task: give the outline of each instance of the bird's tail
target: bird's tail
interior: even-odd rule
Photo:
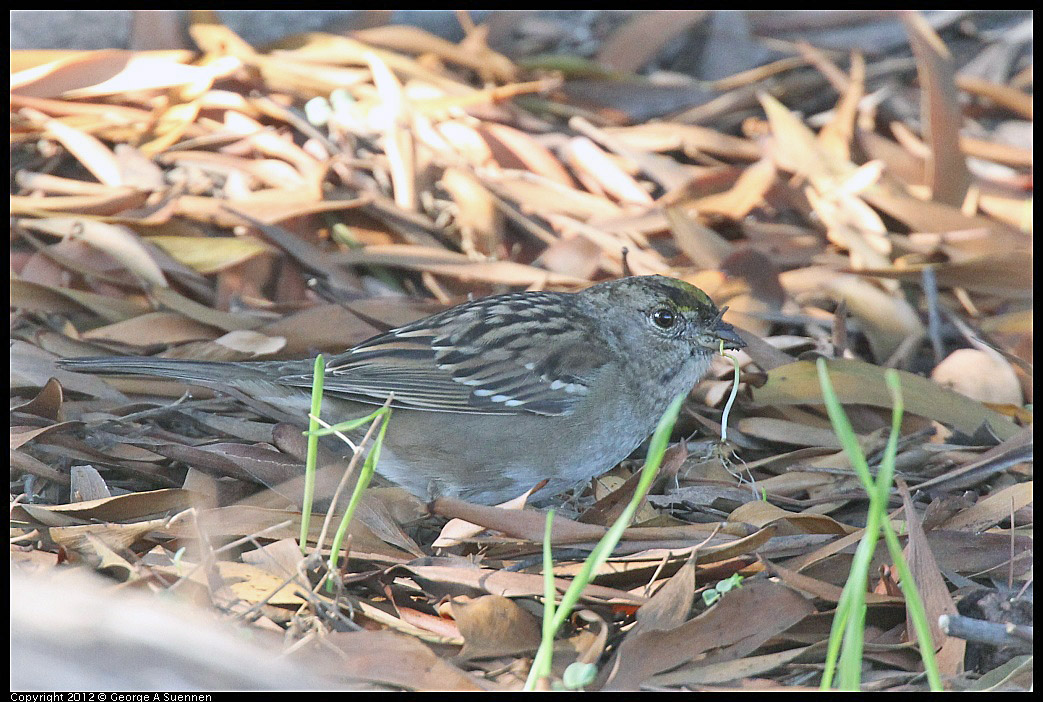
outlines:
[[[226,384],[237,379],[243,380],[260,379],[263,375],[263,369],[252,369],[246,364],[236,364],[233,374],[229,372],[232,364],[220,362],[197,361],[148,357],[88,357],[84,358],[62,359],[55,364],[60,368],[71,371],[92,374],[141,375],[173,379],[204,384]]]

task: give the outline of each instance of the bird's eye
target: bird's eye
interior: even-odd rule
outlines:
[[[662,329],[668,329],[674,326],[677,321],[677,316],[670,308],[661,308],[652,313],[652,320],[656,325]]]

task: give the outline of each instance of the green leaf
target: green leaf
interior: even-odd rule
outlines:
[[[571,690],[577,690],[585,687],[593,682],[597,674],[597,668],[594,664],[588,663],[577,662],[571,664],[565,669],[562,679],[562,683],[565,688]]]

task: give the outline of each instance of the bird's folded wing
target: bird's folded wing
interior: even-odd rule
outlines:
[[[325,392],[372,404],[383,404],[391,393],[395,394],[392,406],[435,411],[509,415],[527,413],[558,416],[570,414],[589,391],[591,382],[608,361],[607,351],[593,343],[589,330],[575,320],[550,329],[554,343],[532,343],[548,333],[548,326],[562,321],[543,319],[526,307],[524,320],[504,326],[502,308],[494,315],[484,314],[482,307],[470,306],[466,319],[446,313],[375,337],[330,360],[324,382]],[[283,376],[276,382],[303,387],[311,386],[310,376]]]

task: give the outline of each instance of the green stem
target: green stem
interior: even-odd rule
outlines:
[[[622,513],[595,547],[572,582],[554,611],[550,626],[545,623],[541,643],[533,662],[525,687],[528,692],[534,690],[537,682],[550,674],[553,651],[554,636],[571,613],[586,587],[604,562],[608,559],[650,488],[661,463],[673,428],[687,394],[683,392],[674,399],[660,420],[653,435],[646,460],[635,493]],[[545,538],[545,554],[549,540],[548,534]]]
[[[309,433],[307,446],[304,494],[302,508],[301,527],[299,544],[302,554],[307,554],[307,541],[314,496],[318,441],[318,436],[313,433],[321,427],[316,418],[320,416],[322,401],[324,381],[324,356],[320,353],[315,360],[313,368],[313,379],[309,425]]]

